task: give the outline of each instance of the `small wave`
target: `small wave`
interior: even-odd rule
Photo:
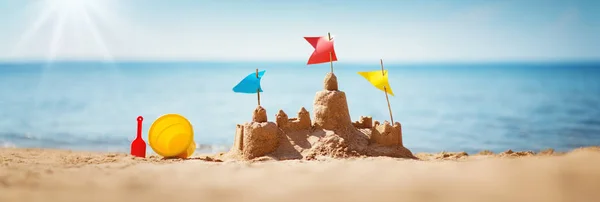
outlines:
[[[0,148],[16,148],[16,145],[10,142],[4,141],[0,141]]]
[[[29,147],[58,148],[82,147],[92,149],[96,148],[115,147],[127,148],[130,143],[126,137],[99,135],[77,135],[69,133],[36,134],[28,133],[0,133],[0,138],[4,139],[4,142],[10,142],[8,143],[17,142],[20,146]]]
[[[0,135],[6,138],[21,140],[37,140],[41,139],[37,137],[30,133],[4,133]]]
[[[196,143],[197,145],[196,151],[200,153],[212,153],[225,152],[229,150],[231,148],[228,146],[223,145],[207,144],[202,144]]]

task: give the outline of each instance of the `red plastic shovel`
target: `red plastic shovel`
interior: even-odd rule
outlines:
[[[141,135],[142,133],[142,124],[143,118],[142,116],[138,116],[137,121],[137,135],[136,139],[132,142],[131,147],[131,155],[138,157],[140,157],[145,158],[146,152],[146,144]]]

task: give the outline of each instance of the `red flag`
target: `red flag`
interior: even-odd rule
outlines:
[[[337,59],[334,48],[333,41],[334,40],[328,40],[328,36],[323,36],[321,37],[304,37],[315,49],[315,50],[310,57],[308,61],[307,65],[324,63],[327,62],[333,61],[337,61]],[[330,58],[330,52],[331,54],[331,61]]]

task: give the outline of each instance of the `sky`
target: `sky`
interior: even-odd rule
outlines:
[[[394,62],[422,62],[457,61],[461,62],[512,61],[574,61],[591,60],[600,61],[600,1],[594,0],[373,0],[366,1],[312,0],[295,1],[267,0],[243,0],[233,1],[211,0],[0,0],[0,61],[43,61],[66,60],[141,61],[171,60],[226,61],[303,61],[308,59],[313,49],[302,37],[307,36],[323,36],[330,32],[334,35],[336,52],[340,61],[377,61],[381,58]]]

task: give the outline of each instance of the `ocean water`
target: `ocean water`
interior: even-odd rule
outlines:
[[[177,113],[188,118],[194,127],[196,141],[201,152],[226,151],[233,142],[236,123],[248,122],[257,103],[255,94],[235,94],[232,89],[241,79],[258,68],[266,71],[262,84],[261,103],[272,121],[277,110],[282,109],[292,118],[302,106],[312,112],[312,103],[316,92],[322,89],[324,76],[329,70],[329,64],[306,66],[304,62],[276,63],[141,62],[117,63],[101,62],[57,62],[53,63],[0,63],[0,147],[30,147],[101,151],[128,151],[130,143],[136,134],[136,116],[144,116],[144,138],[153,120],[164,114]],[[390,75],[390,82],[396,95],[390,98],[395,121],[402,122],[405,145],[414,152],[465,151],[474,152],[486,149],[498,152],[506,150],[539,150],[547,148],[566,150],[583,146],[600,145],[600,63],[492,63],[488,64],[433,64],[387,65]],[[368,115],[377,120],[390,120],[384,95],[356,73],[380,69],[378,62],[371,64],[335,63],[335,70],[341,90],[346,92],[352,118],[356,120],[362,115]]]

